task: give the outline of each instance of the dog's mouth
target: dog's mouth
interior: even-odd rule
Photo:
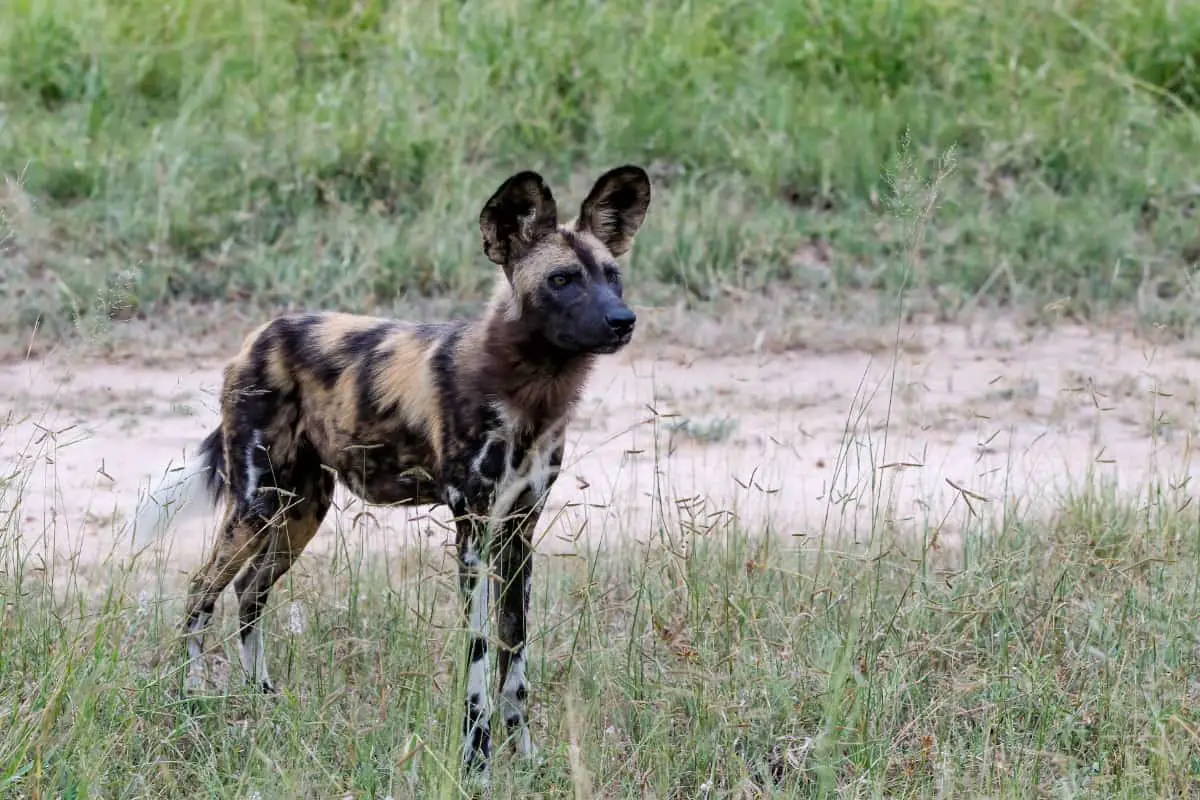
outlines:
[[[607,336],[592,338],[569,339],[558,342],[557,346],[564,351],[581,355],[595,355],[612,354],[622,349],[632,341],[634,331],[631,329],[620,334],[609,332]]]
[[[633,330],[631,330],[593,348],[592,352],[599,354],[612,354],[620,350],[630,343],[633,337]]]

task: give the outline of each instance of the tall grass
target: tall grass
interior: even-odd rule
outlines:
[[[653,531],[610,530],[604,552],[537,558],[530,642],[534,725],[544,760],[536,767],[503,756],[494,761],[493,796],[656,797],[978,797],[1138,797],[1188,794],[1200,771],[1196,629],[1200,538],[1186,489],[1160,485],[1132,502],[1099,484],[1081,486],[1050,515],[986,524],[963,511],[964,545],[950,549],[880,523],[861,546],[836,533],[793,539],[737,526],[680,526],[668,516]],[[181,793],[226,797],[460,797],[454,758],[460,710],[452,689],[461,638],[453,563],[428,542],[387,558],[356,545],[347,531],[330,557],[307,556],[273,595],[266,617],[273,673],[285,691],[274,700],[245,691],[233,666],[206,699],[180,696],[183,655],[176,633],[183,581],[163,564],[110,561],[89,575],[22,564],[15,548],[22,511],[16,481],[0,494],[6,513],[1,548],[0,795],[16,797],[169,797]],[[235,666],[233,605],[227,597],[210,641]]]
[[[858,474],[839,458],[839,480],[862,491],[873,506],[868,535],[855,544],[835,519],[805,537],[746,529],[735,522],[705,527],[685,524],[663,454],[671,431],[655,419],[655,513],[650,530],[610,529],[603,551],[537,558],[529,645],[534,727],[544,760],[535,766],[501,756],[494,761],[493,796],[706,798],[879,797],[1137,797],[1187,794],[1200,774],[1195,619],[1200,612],[1200,537],[1186,483],[1157,479],[1134,499],[1086,482],[1046,514],[1000,514],[998,523],[971,513],[904,533],[896,525],[879,478],[887,453],[849,430],[842,450],[870,454]],[[180,693],[184,657],[176,633],[183,581],[163,563],[111,560],[89,574],[40,569],[21,555],[23,476],[19,471],[0,484],[0,587],[5,605],[0,627],[0,792],[27,797],[167,797],[181,793],[240,798],[349,797],[462,797],[454,757],[461,705],[453,692],[462,636],[453,563],[434,543],[420,542],[397,557],[366,550],[344,529],[330,557],[307,556],[273,594],[264,621],[281,696],[271,700],[244,690],[236,666],[220,674],[212,697],[185,700]],[[915,275],[922,237],[947,173],[943,171],[900,210],[895,224],[907,232],[906,271]],[[219,665],[236,663],[228,597],[213,622]],[[52,454],[53,436],[41,436],[27,448],[38,464]],[[920,176],[899,168],[891,182],[908,194]],[[961,545],[939,544],[940,524],[961,529]],[[60,517],[47,516],[44,536],[59,536]]]
[[[1,295],[17,327],[83,313],[106,318],[181,300],[386,306],[407,294],[472,293],[489,277],[472,225],[481,200],[510,169],[534,165],[577,196],[593,172],[620,159],[651,163],[661,189],[631,268],[702,300],[725,287],[885,288],[909,302],[931,297],[947,311],[985,301],[1060,300],[1081,314],[1147,295],[1165,302],[1186,295],[1194,172],[1197,12],[1185,3],[888,2],[725,4],[507,2],[495,4],[15,0],[0,11],[0,169],[7,173]],[[537,558],[531,628],[533,722],[545,760],[538,766],[497,758],[494,796],[663,797],[1157,796],[1187,794],[1200,771],[1196,633],[1200,539],[1186,484],[1155,483],[1136,499],[1087,483],[1045,515],[962,516],[962,546],[940,544],[936,526],[907,536],[890,523],[875,442],[848,442],[872,461],[845,481],[867,487],[874,510],[865,543],[855,546],[836,525],[795,538],[733,524],[699,529],[664,514],[650,531],[610,530],[604,552]],[[274,593],[265,620],[279,699],[244,692],[235,669],[210,698],[181,698],[182,652],[175,637],[183,579],[163,562],[44,565],[25,556],[31,532],[53,543],[69,522],[54,514],[27,522],[24,466],[0,475],[0,796],[456,797],[459,706],[452,691],[461,637],[453,566],[429,543],[388,559],[344,539],[326,561],[307,556]],[[918,163],[956,142],[956,175],[937,184],[939,229],[925,233],[929,204],[893,218],[880,213],[912,183],[886,166]],[[228,597],[209,637],[235,665]],[[52,435],[28,443],[32,462],[53,470]],[[812,265],[812,240],[828,243],[828,263]],[[656,508],[676,505],[664,481],[654,490]],[[919,146],[912,156],[896,149],[907,129]]]
[[[962,169],[947,192],[943,231],[925,244],[920,289],[948,313],[974,302],[1071,301],[1071,312],[1085,315],[1147,296],[1158,305],[1181,298],[1198,240],[1192,209],[1196,170],[1200,10],[1175,0],[976,4],[954,0],[728,3],[510,0],[500,3],[178,0],[13,0],[0,9],[0,171],[13,179],[5,205],[26,209],[20,235],[6,258],[10,325],[95,312],[95,296],[124,315],[174,299],[387,306],[399,298],[478,290],[490,276],[473,225],[483,198],[513,169],[533,167],[578,193],[594,171],[623,160],[650,164],[660,193],[633,264],[641,277],[684,287],[697,303],[729,283],[749,290],[788,286],[828,293],[897,286],[899,237],[879,211],[890,189],[879,180],[907,130],[923,159],[957,143]],[[828,246],[816,266],[804,255],[815,239]]]

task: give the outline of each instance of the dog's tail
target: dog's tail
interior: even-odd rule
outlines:
[[[172,522],[192,515],[204,510],[203,498],[207,495],[209,509],[215,506],[224,488],[225,459],[220,429],[217,428],[207,435],[194,455],[182,463],[168,467],[161,479],[141,500],[133,516],[131,534],[134,547],[141,547],[165,535]]]

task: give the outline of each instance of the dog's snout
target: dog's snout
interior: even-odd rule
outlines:
[[[630,332],[633,328],[636,322],[636,316],[634,312],[627,307],[623,306],[609,311],[605,316],[606,321],[613,332],[619,335],[624,335]]]

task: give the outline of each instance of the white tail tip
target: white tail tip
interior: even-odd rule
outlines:
[[[204,497],[209,467],[202,458],[194,458],[179,466],[172,466],[167,468],[162,479],[142,497],[134,514],[131,525],[132,544],[136,548],[142,547],[163,536],[174,521],[190,517],[203,511],[210,503],[206,503]]]

